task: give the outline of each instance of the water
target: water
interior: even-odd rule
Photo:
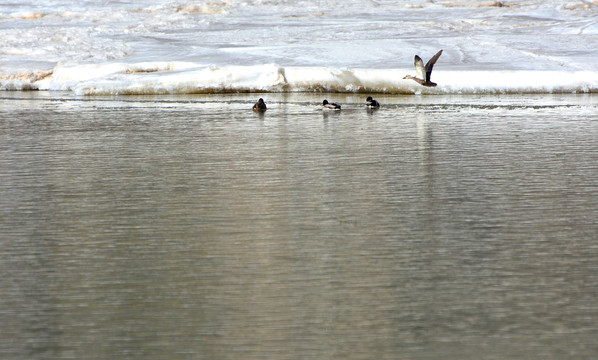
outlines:
[[[78,97],[71,93],[5,92],[0,100],[0,334],[0,356],[4,359],[176,359],[397,359],[592,359],[598,354],[597,197],[598,103],[593,95],[458,96],[375,96],[384,106],[372,113],[363,109],[364,96],[347,94],[249,94],[119,97]],[[322,113],[316,106],[324,97],[343,104],[342,112]],[[260,95],[270,108],[263,116],[248,110]]]

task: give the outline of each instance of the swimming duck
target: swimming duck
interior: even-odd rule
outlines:
[[[443,50],[440,50],[428,61],[424,67],[422,59],[417,55],[415,55],[414,62],[415,67],[416,71],[416,77],[408,75],[403,78],[405,79],[411,79],[415,81],[424,86],[433,87],[437,86],[437,84],[430,81],[432,71],[434,65],[442,53]]]
[[[366,100],[366,107],[371,108],[378,108],[380,107],[380,103],[372,98],[370,95]]]
[[[335,103],[330,103],[326,100],[323,100],[323,103],[320,105],[323,106],[323,110],[341,110],[341,106]]]
[[[255,103],[252,109],[254,110],[252,111],[266,111],[267,109],[267,107],[263,99],[261,97],[256,104]]]

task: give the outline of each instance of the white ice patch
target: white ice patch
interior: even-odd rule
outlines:
[[[325,91],[424,94],[449,93],[576,92],[596,91],[596,73],[598,69],[597,6],[590,1],[553,0],[491,1],[456,0],[374,1],[369,0],[339,1],[308,0],[299,2],[284,0],[211,0],[200,2],[180,0],[83,1],[76,3],[53,0],[23,0],[0,5],[0,89],[69,90],[84,94],[107,93],[182,93],[226,91]],[[417,53],[426,61],[441,48],[444,52],[434,67],[432,79],[439,87],[427,88],[403,79],[406,74],[414,75],[413,58]],[[53,76],[41,77],[26,75],[48,72]]]
[[[0,87],[7,89],[32,89],[56,91],[72,91],[81,95],[108,94],[116,95],[131,94],[178,94],[228,92],[308,92],[313,91],[355,93],[422,94],[492,94],[525,93],[577,93],[598,92],[598,71],[531,71],[523,70],[501,71],[434,71],[433,80],[439,84],[435,87],[425,87],[403,77],[414,70],[408,69],[343,69],[320,67],[284,67],[274,64],[250,66],[207,66],[186,62],[145,62],[136,64],[114,63],[99,65],[57,66],[53,71],[37,76],[26,73],[19,77],[0,77]]]

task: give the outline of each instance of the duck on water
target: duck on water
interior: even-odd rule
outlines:
[[[256,104],[255,103],[252,109],[254,110],[252,111],[257,111],[262,112],[267,110],[267,107],[263,99],[264,98],[260,98]]]
[[[341,110],[341,105],[339,105],[335,103],[330,103],[325,99],[321,105],[323,108],[323,110]]]
[[[376,100],[374,100],[370,95],[366,100],[366,107],[369,108],[378,108],[380,107],[380,103]]]

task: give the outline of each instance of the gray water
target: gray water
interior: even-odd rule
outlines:
[[[378,96],[384,107],[371,113],[362,107],[365,96],[336,94],[251,94],[97,98],[63,94],[3,92],[0,101],[0,359],[596,359],[598,349],[598,97],[591,95],[434,96]],[[316,105],[324,98],[344,104],[341,113],[322,113]],[[271,108],[262,116],[248,110],[260,95]]]

